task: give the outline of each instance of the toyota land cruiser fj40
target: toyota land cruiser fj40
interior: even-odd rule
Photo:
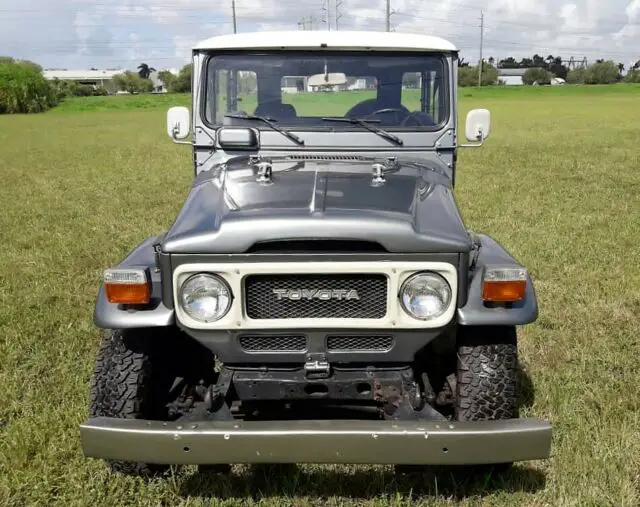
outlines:
[[[115,471],[146,474],[162,471],[172,464],[329,463],[415,465],[444,464],[503,464],[549,457],[552,426],[545,420],[519,418],[516,326],[532,323],[539,313],[530,273],[493,238],[466,229],[453,196],[458,148],[481,146],[490,132],[490,114],[481,108],[467,114],[464,134],[469,144],[458,144],[458,51],[450,42],[436,37],[396,33],[296,31],[239,34],[211,38],[194,47],[192,108],[174,107],[168,113],[168,134],[174,142],[192,146],[194,180],[181,210],[167,231],[144,241],[115,266],[105,270],[93,319],[105,331],[91,384],[90,417],[80,428],[84,455],[107,460]]]

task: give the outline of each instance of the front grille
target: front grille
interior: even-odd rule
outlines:
[[[247,352],[304,352],[307,348],[307,340],[306,336],[292,335],[294,336],[240,336],[239,341],[241,348]]]
[[[384,335],[376,336],[359,336],[337,335],[327,337],[327,350],[333,352],[343,351],[350,352],[385,352],[393,348],[394,340],[393,336]]]
[[[293,319],[316,318],[374,319],[381,319],[386,315],[387,297],[387,277],[381,274],[332,274],[288,275],[248,275],[245,281],[245,299],[247,316],[252,319]]]

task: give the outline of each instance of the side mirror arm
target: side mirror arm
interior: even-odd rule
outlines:
[[[175,144],[186,145],[192,145],[193,143],[189,141],[181,141],[177,139],[177,133],[179,132],[179,128],[177,124],[173,126],[172,133],[172,140]]]
[[[475,148],[483,146],[484,144],[485,139],[483,131],[481,126],[478,126],[477,134],[476,139],[477,137],[478,142],[474,144],[470,143],[457,145],[459,146],[457,147],[464,148]]]

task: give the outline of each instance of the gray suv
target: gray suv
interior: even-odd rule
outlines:
[[[95,307],[94,324],[105,330],[91,386],[89,418],[80,428],[84,455],[107,460],[114,471],[147,475],[163,472],[172,464],[327,463],[419,465],[442,464],[502,464],[549,457],[552,427],[544,420],[518,418],[517,326],[534,322],[539,312],[530,273],[494,239],[466,229],[453,196],[458,148],[482,146],[490,131],[490,114],[485,108],[469,111],[464,128],[468,144],[459,144],[457,85],[458,51],[450,42],[436,37],[398,33],[294,31],[227,35],[207,40],[194,47],[192,108],[176,107],[168,111],[167,131],[173,142],[192,146],[194,179],[184,203],[168,231],[143,241],[117,265],[105,270]]]

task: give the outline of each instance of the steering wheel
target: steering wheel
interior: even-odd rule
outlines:
[[[423,124],[417,116],[418,112],[409,112],[409,114],[401,121],[400,126],[406,126],[406,125],[409,120],[413,120],[414,121],[416,126],[422,126]]]
[[[382,114],[394,112],[397,114],[400,113],[404,115],[405,115],[409,112],[405,109],[392,107],[393,108],[386,108],[377,110],[370,113],[365,116],[365,119],[368,118]]]

